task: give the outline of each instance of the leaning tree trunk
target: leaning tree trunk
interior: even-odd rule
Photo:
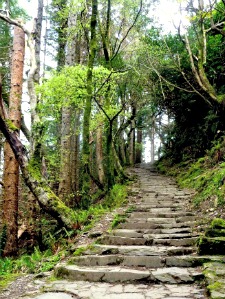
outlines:
[[[4,149],[4,168],[3,181],[4,185],[3,206],[3,222],[6,232],[6,242],[4,250],[4,256],[13,256],[17,254],[18,248],[18,240],[17,236],[18,232],[18,196],[19,174],[19,166],[9,143],[6,141]],[[23,30],[15,25],[14,29],[13,50],[12,58],[11,79],[11,84],[9,106],[9,121],[14,128],[19,131],[21,124],[21,99],[22,95],[23,73],[25,46],[25,35]]]
[[[46,212],[58,221],[59,225],[63,226],[69,229],[73,229],[76,228],[77,221],[77,217],[75,212],[71,209],[66,206],[55,194],[50,188],[46,180],[42,176],[41,172],[37,166],[39,166],[34,156],[31,161],[28,160],[26,150],[24,146],[19,139],[17,131],[12,131],[8,126],[1,112],[0,115],[0,129],[4,135],[10,145],[19,164],[22,174],[23,179],[44,211]]]

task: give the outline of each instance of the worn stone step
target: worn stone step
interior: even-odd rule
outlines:
[[[62,278],[71,280],[99,282],[108,282],[112,283],[119,282],[133,283],[144,282],[151,282],[176,284],[181,283],[192,283],[203,278],[201,271],[193,268],[181,268],[177,267],[163,268],[159,268],[155,270],[139,270],[127,268],[116,266],[111,267],[107,266],[97,267],[88,267],[62,264],[58,264],[55,268],[54,273],[57,278]]]
[[[179,223],[183,222],[194,221],[196,220],[196,216],[189,216],[175,217],[171,217],[171,215],[168,215],[164,214],[166,215],[161,215],[161,217],[158,215],[153,215],[147,218],[133,217],[129,217],[127,218],[127,222],[144,222],[159,223]]]
[[[168,204],[162,203],[158,204],[152,203],[145,203],[141,202],[139,203],[135,203],[136,212],[137,211],[148,211],[152,209],[172,209],[183,210],[184,208],[184,204],[178,204],[180,205],[174,204]]]
[[[195,222],[189,222],[171,223],[163,223],[145,222],[142,221],[138,222],[127,222],[119,224],[119,226],[117,227],[124,229],[167,229],[184,228],[189,228],[194,226],[195,224]]]
[[[153,214],[162,213],[167,213],[183,211],[183,208],[179,207],[155,207],[151,208],[147,207],[147,209],[145,206],[137,205],[135,208],[134,213],[142,212],[143,213],[155,213]]]
[[[196,218],[196,217],[193,213],[189,212],[182,212],[174,211],[174,212],[170,210],[171,211],[164,211],[166,210],[160,211],[154,211],[151,210],[147,212],[137,212],[135,211],[131,213],[130,218],[144,218],[144,219],[152,217],[156,218],[172,218],[187,217],[191,217],[189,216]]]
[[[91,255],[89,256],[83,256],[75,257],[71,260],[70,258],[70,263],[73,263],[77,265],[88,266],[98,266],[117,265],[121,265],[127,267],[138,267],[157,268],[161,268],[165,266],[165,257],[157,256],[137,256],[115,255]]]
[[[145,267],[149,269],[167,267],[195,267],[200,266],[207,262],[225,262],[225,256],[203,256],[191,255],[169,256],[136,256],[114,255],[88,255],[86,256],[81,256],[70,258],[69,263],[82,266],[106,266],[119,265],[127,267]]]
[[[175,218],[166,218],[162,217],[162,218],[157,217],[147,218],[146,219],[130,217],[131,218],[127,218],[127,222],[137,223],[139,222],[143,222],[143,223],[147,222],[155,224],[160,223],[160,224],[163,223],[161,224],[167,223],[165,224],[170,223],[174,223],[175,225],[176,221]]]
[[[165,235],[163,234],[170,235],[175,235],[186,234],[190,235],[192,231],[193,230],[189,227],[184,227],[186,228],[180,228],[162,229],[139,229],[118,229],[120,228],[111,231],[110,234],[112,235],[124,237],[139,238],[143,237],[144,234],[154,234]]]
[[[133,245],[110,245],[94,244],[91,248],[84,252],[87,255],[100,254],[105,255],[118,254],[132,256],[130,255],[141,256],[155,256],[160,255],[158,256],[169,255],[167,256],[176,255],[185,255],[190,254],[196,251],[194,247],[172,246],[163,246],[157,245],[159,246]]]
[[[145,234],[142,238],[121,237],[119,236],[107,235],[100,238],[98,240],[99,243],[109,245],[145,245],[149,246],[154,245],[175,246],[190,246],[195,245],[198,238],[197,237],[193,237],[187,236],[189,237],[180,238],[178,235],[178,238],[174,238],[166,237],[166,235],[162,235],[162,238],[158,237],[161,236],[157,234],[155,238],[154,235]]]

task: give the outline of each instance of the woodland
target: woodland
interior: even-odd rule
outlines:
[[[225,45],[225,1],[183,0],[181,8],[187,17],[189,25],[177,24],[174,33],[165,33],[154,18],[154,11],[157,1],[149,0],[82,0],[78,1],[68,0],[37,1],[38,5],[36,17],[32,20],[26,11],[19,6],[17,0],[0,0],[0,202],[0,260],[3,269],[0,274],[7,273],[6,264],[10,265],[11,257],[18,258],[25,254],[40,256],[51,256],[51,264],[59,258],[58,246],[65,249],[72,237],[89,226],[107,211],[123,204],[126,197],[126,186],[133,179],[127,175],[126,168],[144,162],[146,150],[151,153],[151,162],[158,159],[158,169],[170,175],[175,175],[181,186],[187,186],[197,189],[195,204],[212,201],[214,207],[223,207],[225,191]]]

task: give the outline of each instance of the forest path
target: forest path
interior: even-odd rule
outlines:
[[[211,258],[197,255],[195,246],[197,235],[193,229],[197,223],[197,216],[188,210],[189,202],[192,195],[190,191],[179,189],[173,179],[159,174],[150,167],[132,168],[132,173],[137,175],[138,183],[130,187],[129,201],[130,205],[127,221],[122,223],[110,232],[106,232],[87,250],[80,256],[71,258],[69,265],[66,261],[56,265],[54,273],[58,279],[54,281],[43,280],[37,277],[32,283],[37,286],[36,290],[31,290],[20,298],[29,299],[33,298],[38,299],[68,299],[72,298],[109,299],[196,299],[208,298],[205,289],[202,285],[203,274],[201,268],[202,262]]]

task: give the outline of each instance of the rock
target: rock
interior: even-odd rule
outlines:
[[[219,237],[211,238],[204,236],[203,236],[199,239],[198,244],[198,253],[201,255],[206,255],[210,254],[215,255],[224,255],[225,251],[225,237]]]

